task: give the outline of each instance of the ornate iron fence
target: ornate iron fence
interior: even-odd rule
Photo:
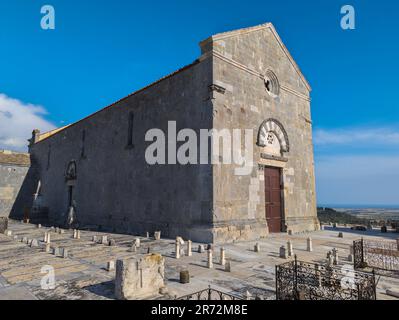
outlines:
[[[395,241],[388,241],[366,240],[363,239],[354,241],[353,245],[354,255],[354,266],[356,270],[370,271],[373,270],[382,275],[395,277],[399,277],[399,240]]]
[[[279,300],[376,300],[376,288],[375,275],[356,271],[344,268],[339,268],[331,267],[299,261],[296,260],[276,266],[276,299]]]
[[[213,289],[212,290],[210,286],[209,288],[198,292],[196,292],[176,299],[179,300],[229,300],[245,300],[237,296],[229,294]]]

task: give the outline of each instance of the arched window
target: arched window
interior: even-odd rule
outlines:
[[[258,140],[257,142],[258,146],[265,148],[266,153],[274,155],[282,156],[284,152],[289,152],[289,143],[288,136],[282,124],[277,120],[273,119],[269,119],[264,121],[260,127],[258,135]]]
[[[73,159],[72,161],[70,161],[67,167],[66,174],[66,180],[76,180],[77,178],[77,172],[76,163]]]
[[[264,78],[266,90],[271,96],[276,97],[279,95],[280,91],[280,85],[277,77],[273,71],[269,70],[267,70],[264,76]]]

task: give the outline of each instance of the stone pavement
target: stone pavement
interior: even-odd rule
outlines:
[[[298,235],[275,234],[261,240],[224,245],[226,260],[231,266],[231,272],[226,272],[224,267],[219,262],[220,246],[214,246],[213,255],[213,269],[207,268],[207,251],[197,253],[198,243],[192,243],[192,257],[182,253],[180,259],[175,258],[175,240],[166,239],[156,240],[152,238],[80,230],[80,239],[74,239],[72,229],[56,233],[55,229],[50,234],[50,246],[68,250],[68,258],[45,252],[43,240],[45,232],[49,232],[50,228],[46,227],[38,228],[34,225],[10,221],[9,228],[12,232],[11,236],[0,234],[0,299],[67,299],[72,300],[115,299],[114,292],[115,270],[107,271],[107,263],[117,259],[134,257],[149,252],[162,254],[165,259],[165,273],[168,296],[155,296],[153,299],[161,299],[178,297],[205,289],[209,286],[227,293],[243,296],[248,292],[253,296],[258,295],[266,299],[275,299],[275,265],[288,261],[280,257],[279,250],[282,245],[287,245],[287,241],[291,240],[294,252],[300,260],[325,264],[326,254],[334,248],[338,249],[340,265],[354,265],[348,261],[349,247],[353,241],[362,237],[373,239],[391,238],[396,239],[399,235],[394,233],[382,234],[377,230],[365,232],[353,231],[347,228],[339,228]],[[396,299],[385,294],[387,289],[399,292],[399,279],[381,277],[378,282],[378,299]],[[42,290],[41,281],[47,273],[42,268],[46,266],[54,267],[55,274],[55,289]],[[180,284],[179,275],[181,270],[190,270],[190,284]],[[113,246],[92,242],[94,235],[99,240],[106,235]],[[22,238],[39,240],[39,246],[35,247],[21,242]],[[136,238],[140,238],[140,245],[135,253],[130,249]],[[307,252],[307,239],[310,235],[312,238],[313,252]],[[259,244],[260,252],[255,252],[254,245]],[[344,238],[338,238],[339,232],[343,232]],[[186,250],[187,240],[182,248]]]

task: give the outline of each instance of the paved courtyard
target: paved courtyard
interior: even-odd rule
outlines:
[[[66,230],[62,233],[51,232],[51,247],[68,248],[68,258],[64,258],[45,252],[42,241],[46,231],[50,231],[49,227],[38,228],[34,225],[14,221],[10,221],[9,228],[12,232],[11,237],[0,233],[0,299],[89,299],[114,299],[114,285],[115,271],[107,271],[107,263],[116,259],[132,257],[149,252],[162,254],[165,258],[165,274],[168,295],[153,298],[160,299],[179,297],[210,287],[228,293],[243,296],[248,292],[253,296],[260,296],[264,299],[275,299],[275,265],[288,261],[279,257],[279,248],[289,240],[293,242],[294,251],[299,260],[324,264],[326,260],[326,254],[334,248],[338,249],[340,265],[354,265],[348,261],[349,247],[353,241],[362,237],[369,239],[397,239],[399,235],[394,233],[381,234],[378,230],[364,232],[351,230],[347,228],[328,228],[324,231],[297,235],[276,234],[259,241],[243,242],[225,245],[226,258],[231,264],[231,272],[227,272],[219,263],[220,246],[214,246],[214,269],[207,269],[207,253],[197,253],[198,243],[193,243],[193,255],[189,257],[184,255],[179,259],[175,259],[175,240],[166,239],[156,240],[141,236],[141,245],[136,252],[130,252],[131,245],[138,236],[85,231],[81,231],[81,239],[73,239],[73,230]],[[378,276],[378,299],[396,299],[386,294],[386,290],[399,291],[399,279]],[[55,271],[56,287],[52,290],[43,290],[40,283],[45,273],[41,273],[43,266],[52,266]],[[92,242],[93,236],[101,237],[103,234],[116,241],[113,247]],[[189,284],[179,284],[179,274],[181,269],[189,269],[191,278]],[[24,238],[39,240],[39,247],[31,247],[20,240]],[[313,252],[306,252],[306,240],[310,235],[313,240]],[[260,253],[255,252],[254,247],[257,242],[260,246]],[[338,238],[338,232],[343,232],[344,238]]]

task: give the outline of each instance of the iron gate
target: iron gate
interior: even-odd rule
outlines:
[[[374,273],[370,274],[344,268],[336,268],[310,263],[299,261],[296,260],[276,266],[276,299],[279,300],[376,300],[376,285]]]
[[[177,300],[243,300],[243,299],[237,296],[230,294],[229,294],[213,289],[212,290],[210,286],[209,288],[201,291],[197,292],[178,298]]]
[[[388,241],[366,240],[363,239],[354,241],[353,245],[354,255],[354,266],[356,270],[361,270],[368,271],[375,270],[377,273],[388,276],[399,277],[399,241]]]

